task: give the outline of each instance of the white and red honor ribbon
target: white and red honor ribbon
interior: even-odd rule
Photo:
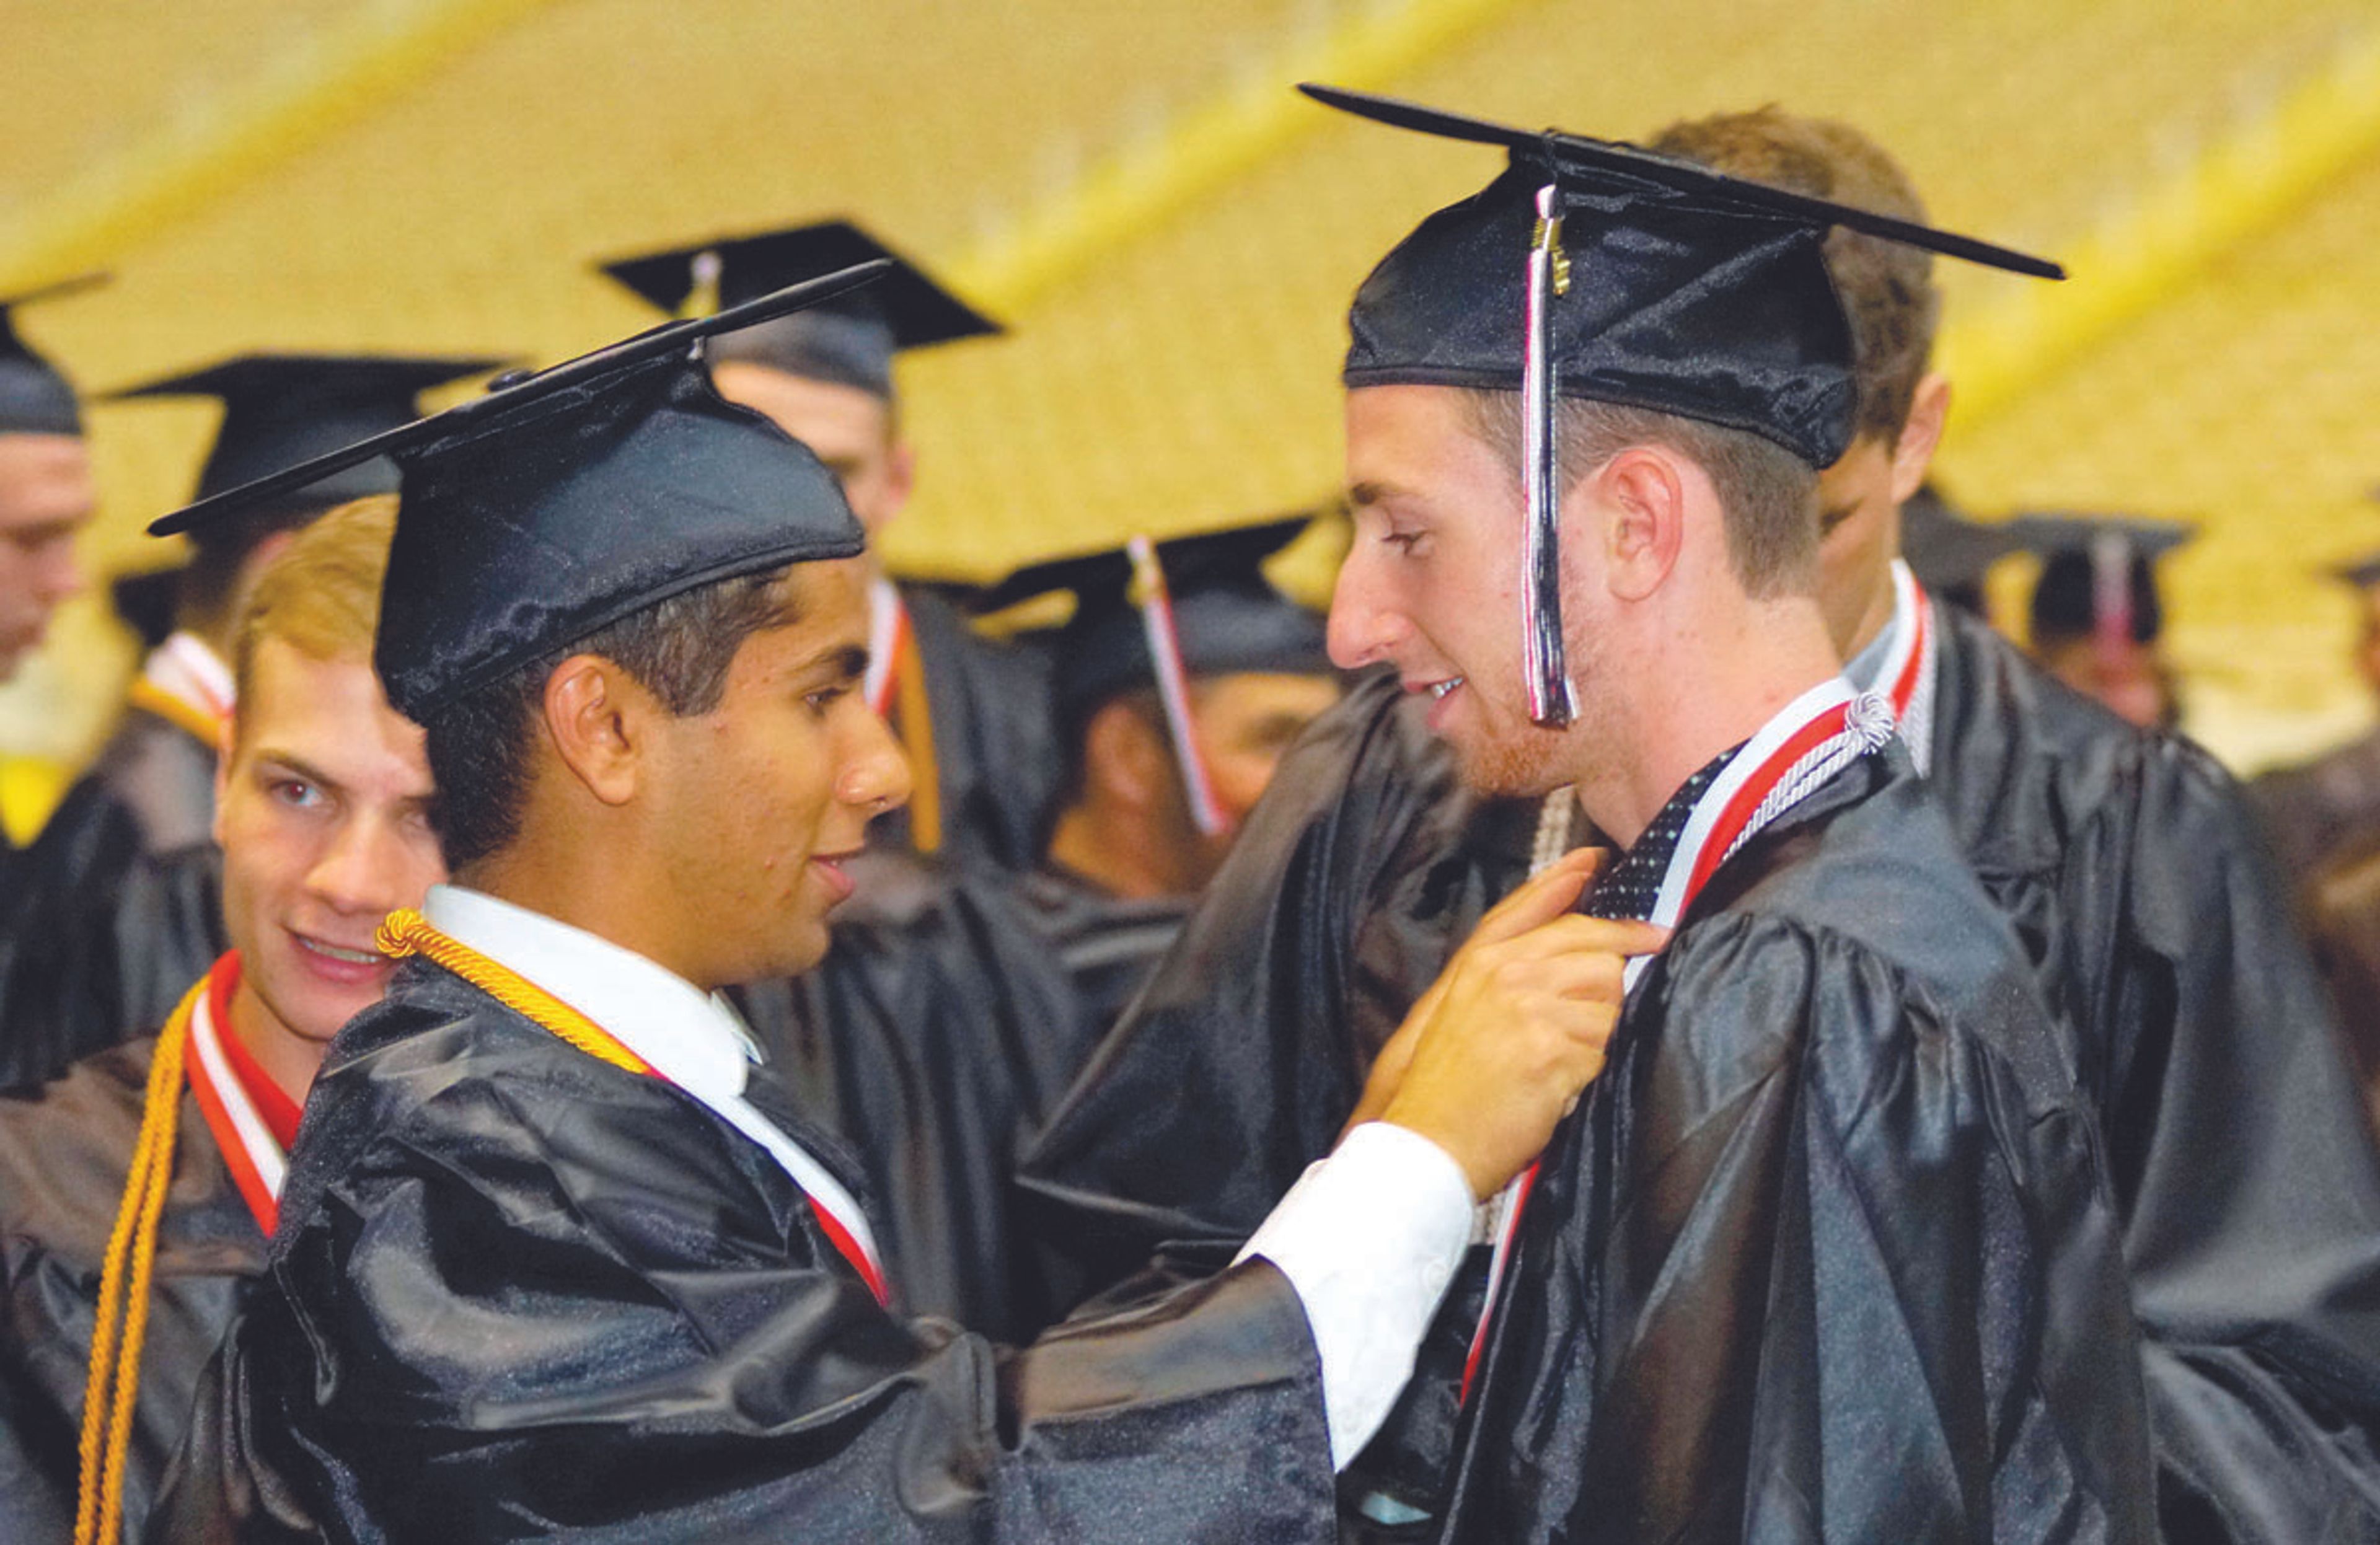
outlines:
[[[179,725],[196,737],[212,745],[219,741],[232,716],[236,688],[231,671],[205,643],[190,633],[176,631],[147,655],[128,694],[132,702]]]
[[[895,586],[879,575],[869,582],[870,628],[868,663],[863,680],[863,692],[870,710],[880,718],[890,718],[898,687],[900,656],[912,645],[910,622],[905,602]]]
[[[287,1168],[287,1153],[227,1052],[229,1004],[239,979],[239,957],[235,951],[220,958],[210,972],[207,990],[193,1005],[188,1028],[187,1071],[191,1090],[235,1184],[263,1234],[271,1237],[277,1223],[277,1207]]]
[[[880,1306],[890,1307],[889,1289],[880,1253],[858,1201],[838,1179],[776,1124],[741,1094],[715,1099],[703,1090],[676,1083],[649,1065],[650,1076],[674,1083],[768,1151],[804,1194],[821,1230],[865,1283]]]
[[[1905,561],[1896,560],[1892,566],[1895,603],[1891,640],[1885,663],[1872,687],[1888,700],[1904,741],[1921,775],[1929,772],[1932,725],[1937,690],[1937,639],[1935,635],[1930,601]]]
[[[1153,542],[1145,535],[1134,535],[1126,543],[1146,640],[1152,659],[1156,681],[1193,820],[1203,835],[1219,835],[1228,829],[1228,821],[1214,795],[1199,742],[1170,595]]]
[[[1669,862],[1648,921],[1674,929],[1712,876],[1752,837],[1856,759],[1874,751],[1895,733],[1891,705],[1878,694],[1856,694],[1837,677],[1811,689],[1774,717],[1746,743],[1696,801]],[[1466,1398],[1477,1369],[1517,1229],[1537,1171],[1534,1163],[1497,1198],[1498,1221],[1485,1303],[1465,1365],[1461,1393]],[[1639,956],[1625,967],[1624,986],[1633,992],[1651,957]]]

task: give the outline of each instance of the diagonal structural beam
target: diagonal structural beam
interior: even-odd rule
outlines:
[[[2329,185],[2380,151],[2380,24],[2352,34],[2322,69],[2262,116],[2217,140],[2180,173],[2157,184],[2060,255],[2073,277],[2064,285],[2032,285],[1946,327],[1939,352],[1955,387],[1953,424],[1968,430],[2166,300],[2222,257],[2289,219]]]
[[[0,293],[66,273],[107,266],[128,249],[372,110],[460,53],[546,4],[549,0],[383,0],[291,43],[245,82],[29,205],[0,235]]]
[[[1330,120],[1289,88],[1299,79],[1319,79],[1358,88],[1389,87],[1486,24],[1518,7],[1519,0],[1388,0],[1356,7],[1318,36],[1291,44],[1202,104],[1183,115],[1149,143],[1110,158],[1010,227],[957,258],[951,271],[961,289],[995,310],[1016,313],[1130,238]]]

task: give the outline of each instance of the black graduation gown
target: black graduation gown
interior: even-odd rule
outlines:
[[[568,1538],[628,1540],[1157,1539],[1294,1540],[1328,1539],[1331,1471],[1315,1351],[1293,1288],[1258,1262],[1128,1320],[1078,1325],[1016,1354],[932,1321],[903,1322],[880,1310],[776,1162],[681,1090],[588,1057],[435,966],[410,961],[382,1003],[343,1029],[315,1086],[291,1165],[267,1277],[225,1345],[176,1481],[151,1526],[155,1539]],[[832,1139],[801,1129],[796,1139],[832,1163]]]
[[[106,1245],[130,1168],[155,1040],[143,1038],[98,1053],[43,1089],[0,1097],[0,1271],[6,1271],[0,1336],[0,1539],[27,1545],[70,1539],[76,1512],[79,1440],[95,1307]],[[194,1387],[239,1304],[263,1270],[265,1240],[225,1167],[219,1149],[186,1086],[182,1099],[173,1175],[161,1222],[124,1491],[127,1538],[138,1538],[162,1476],[188,1425]]]
[[[114,802],[128,811],[140,833],[143,852],[159,855],[212,840],[216,748],[164,717],[137,704],[130,705],[80,781],[98,785]]]
[[[85,809],[68,806],[8,872],[5,924],[0,924],[0,1088],[30,1088],[59,1076],[79,1059],[164,1023],[188,989],[228,946],[220,914],[221,855],[210,843],[159,855],[144,854],[128,816],[98,812],[103,799],[93,795]]]
[[[2380,732],[2374,733],[2307,763],[2268,771],[2248,785],[2283,872],[2304,881],[2341,858],[2349,848],[2368,847],[2380,834]]]
[[[1030,870],[1040,862],[1047,812],[1062,773],[1050,715],[1048,659],[1036,648],[990,639],[971,627],[958,606],[930,586],[905,584],[899,587],[924,675],[939,785],[942,841],[939,858],[1014,871]],[[876,821],[870,842],[904,848],[912,842],[909,812],[904,809]],[[897,697],[892,718],[900,724]]]
[[[869,856],[857,895],[836,916],[829,955],[811,973],[734,989],[730,993],[801,1110],[843,1138],[859,1156],[897,1309],[943,1317],[999,1342],[1024,1342],[1060,1318],[1081,1296],[1072,1272],[1046,1254],[1024,1215],[1013,1175],[1019,1152],[1071,1081],[1104,1022],[1087,1016],[1071,976],[1035,917],[1020,909],[1004,888],[961,880],[895,855]]]
[[[1715,876],[1629,1000],[1604,1074],[1550,1143],[1516,1235],[1505,1289],[1466,1411],[1440,1537],[1463,1541],[2145,1540],[2154,1537],[2151,1470],[2141,1369],[2095,1130],[2016,940],[1970,878],[1904,754],[1896,749],[1840,772],[1745,845]]]
[[[1175,943],[1113,1033],[1104,1040],[1025,1162],[1025,1185],[1075,1216],[1070,1233],[1108,1262],[1141,1261],[1169,1241],[1245,1239],[1311,1160],[1329,1150],[1353,1108],[1373,1057],[1483,913],[1526,873],[1538,802],[1480,799],[1461,787],[1451,759],[1391,675],[1362,678],[1292,747]]]
[[[1940,651],[1931,783],[1976,873],[2014,923],[2072,1038],[2071,1060],[2102,1121],[2148,1367],[2167,1532],[2177,1540],[2380,1539],[2380,1174],[2359,1089],[2318,976],[2238,786],[2204,751],[2180,737],[2139,732],[2049,678],[1978,620],[1936,606]]]
[[[1195,905],[1195,896],[1162,896],[1136,899],[1119,897],[1070,872],[1044,867],[1015,881],[1011,894],[1072,983],[1092,1038],[1075,1050],[1065,1074],[1069,1083],[1093,1043],[1119,1020],[1131,1000],[1171,947]],[[1050,1106],[1068,1085],[1063,1081],[1050,1089]]]

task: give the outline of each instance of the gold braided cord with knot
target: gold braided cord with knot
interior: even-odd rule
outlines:
[[[390,913],[378,931],[377,946],[392,959],[419,955],[465,980],[578,1050],[609,1064],[640,1075],[653,1075],[650,1065],[583,1014],[508,968],[430,925],[418,910],[405,908]]]
[[[122,1488],[149,1312],[157,1230],[172,1176],[189,1021],[211,979],[202,976],[170,1016],[156,1043],[130,1170],[105,1254],[82,1413],[75,1545],[100,1545],[121,1538]]]

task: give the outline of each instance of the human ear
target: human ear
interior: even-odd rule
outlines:
[[[650,711],[657,706],[617,663],[602,656],[581,653],[565,658],[548,675],[541,701],[543,725],[559,759],[579,783],[600,802],[613,806],[625,805],[637,793]]]
[[[1686,493],[1683,471],[1673,457],[1655,446],[1635,446],[1619,453],[1591,478],[1596,495],[1594,503],[1603,513],[1607,581],[1613,594],[1623,601],[1643,601],[1657,591],[1677,564],[1683,544]]]
[[[1908,501],[1924,482],[1944,431],[1950,399],[1950,386],[1947,377],[1937,371],[1929,371],[1920,380],[1913,394],[1911,409],[1892,449],[1891,497],[1895,505]]]
[[[886,517],[898,513],[911,498],[915,484],[915,456],[913,447],[905,439],[895,438],[891,444],[886,462]]]
[[[1154,809],[1162,798],[1168,755],[1158,732],[1131,702],[1120,700],[1104,705],[1093,715],[1085,731],[1085,766],[1087,785],[1099,791],[1109,801],[1128,809],[1146,811]]]

